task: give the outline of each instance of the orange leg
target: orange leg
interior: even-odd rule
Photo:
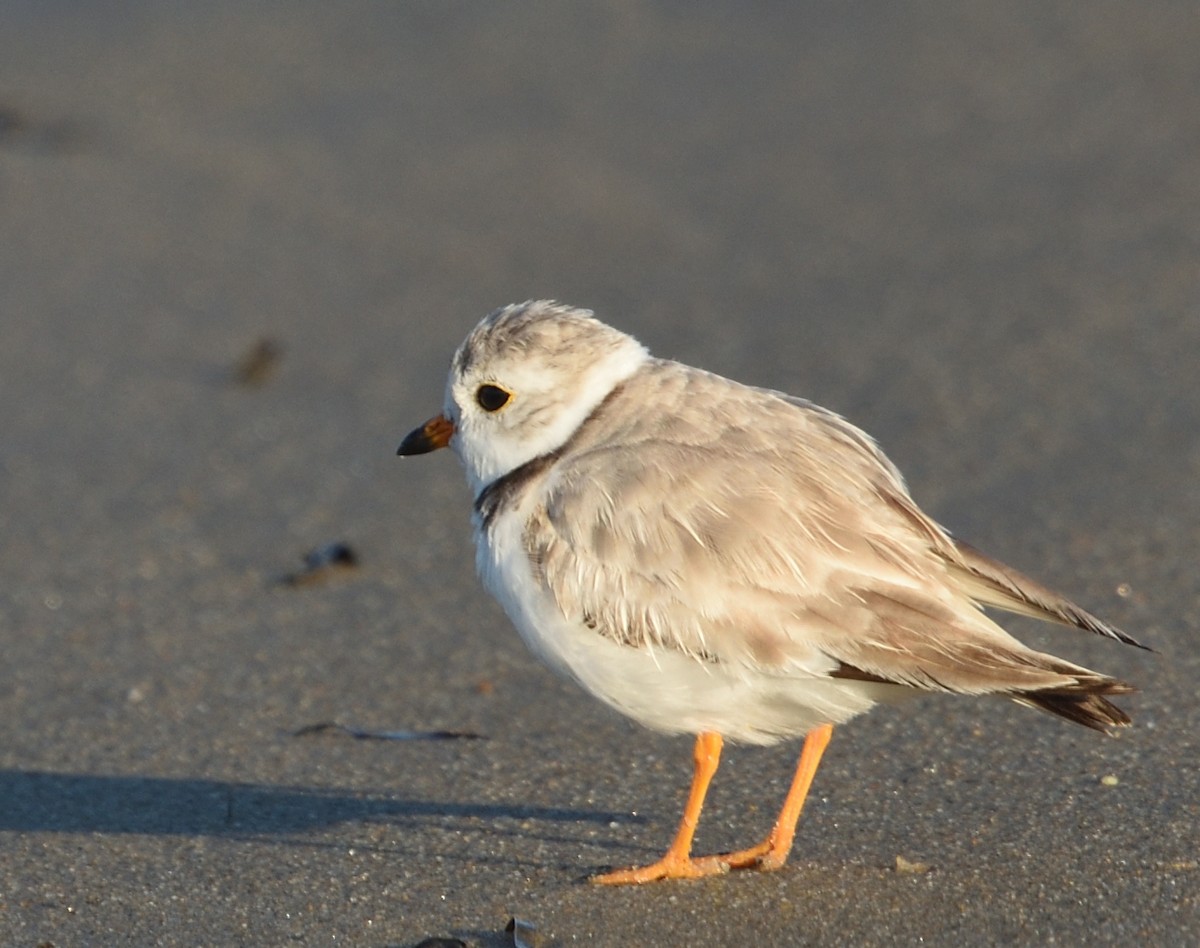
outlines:
[[[708,857],[700,862],[706,869],[710,862],[718,863],[729,869],[755,868],[764,871],[777,870],[785,864],[793,843],[797,822],[822,756],[832,736],[832,725],[824,724],[811,730],[806,737],[793,781],[773,828],[763,842],[744,850]]]
[[[611,885],[636,884],[670,878],[696,878],[728,871],[727,865],[706,860],[693,860],[690,855],[692,842],[709,784],[718,767],[723,740],[720,734],[713,732],[702,732],[697,737],[694,747],[694,775],[684,813],[673,842],[662,859],[648,866],[619,870],[593,877],[592,882]]]

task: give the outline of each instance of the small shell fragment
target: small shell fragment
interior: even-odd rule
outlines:
[[[901,855],[897,855],[895,862],[895,871],[899,874],[923,874],[929,872],[932,868],[929,864],[917,861],[910,861]]]
[[[344,542],[338,541],[325,544],[310,551],[304,557],[304,568],[282,578],[282,584],[292,586],[306,586],[327,580],[337,573],[355,568],[358,564],[358,555],[350,545]]]
[[[539,948],[544,944],[544,940],[540,937],[535,926],[524,920],[512,917],[506,926],[505,931],[511,936],[513,948]]]
[[[257,387],[262,385],[275,373],[282,356],[283,346],[277,341],[266,336],[257,340],[238,360],[233,371],[234,380],[239,384],[246,387]]]

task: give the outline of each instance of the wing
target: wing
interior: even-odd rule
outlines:
[[[526,548],[536,573],[563,613],[626,645],[682,651],[699,659],[762,674],[859,677],[925,689],[975,693],[1098,687],[1105,677],[1024,647],[986,617],[972,599],[1034,611],[1040,600],[989,561],[968,552],[914,506],[896,470],[867,436],[837,416],[802,401],[747,387],[669,362],[605,406],[612,418],[589,421],[589,439],[560,456],[526,533]],[[1069,613],[1044,595],[1040,601],[1062,622],[1088,613]],[[657,406],[653,417],[640,417],[644,405]]]
[[[1065,597],[1012,568],[988,557],[963,541],[954,539],[954,552],[947,556],[955,580],[966,593],[982,604],[1043,620],[1063,624],[1120,641],[1144,650],[1153,651],[1126,633],[1093,615]]]

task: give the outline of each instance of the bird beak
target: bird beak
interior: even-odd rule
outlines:
[[[404,456],[424,454],[447,446],[456,429],[454,423],[444,415],[437,415],[405,437],[397,450],[397,455]]]

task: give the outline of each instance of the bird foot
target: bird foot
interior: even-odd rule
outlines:
[[[606,885],[621,885],[640,884],[667,879],[694,879],[727,873],[730,867],[719,861],[719,857],[696,858],[667,856],[650,865],[612,871],[591,877],[591,883]]]
[[[787,860],[788,852],[777,847],[773,839],[769,838],[758,845],[737,851],[706,857],[695,861],[703,865],[714,863],[725,867],[722,871],[729,871],[749,869],[760,871],[774,871],[783,867]]]
[[[769,839],[753,847],[733,852],[695,858],[667,856],[651,865],[613,871],[591,877],[590,881],[597,884],[610,885],[640,884],[668,879],[695,879],[724,874],[735,870],[776,871],[786,863],[788,852],[780,852]]]

